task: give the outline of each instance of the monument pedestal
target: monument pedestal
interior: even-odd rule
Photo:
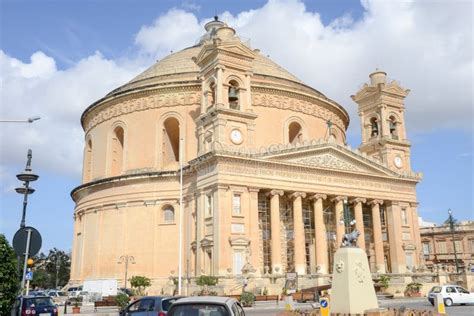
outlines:
[[[335,252],[331,296],[331,313],[350,314],[363,314],[366,310],[378,308],[378,304],[366,254],[362,249],[354,247],[341,247]]]

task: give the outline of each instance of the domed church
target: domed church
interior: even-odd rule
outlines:
[[[259,291],[265,288],[272,294],[279,294],[288,273],[297,273],[299,289],[327,283],[332,272],[334,253],[340,245],[344,234],[355,228],[362,233],[356,242],[367,254],[371,272],[401,274],[414,271],[422,262],[417,210],[416,184],[421,180],[421,174],[413,172],[410,165],[410,143],[406,136],[404,99],[409,92],[395,81],[388,81],[384,72],[378,70],[370,75],[370,81],[351,97],[358,107],[363,141],[357,150],[348,146],[345,139],[350,117],[344,108],[314,88],[310,87],[239,38],[233,29],[217,19],[205,24],[205,33],[196,45],[167,56],[139,75],[86,108],[81,118],[85,140],[82,184],[70,193],[75,203],[72,257],[71,284],[81,284],[87,280],[116,279],[120,286],[124,285],[124,264],[118,264],[128,258],[128,276],[141,275],[152,279],[149,294],[170,292],[181,267],[184,288],[192,295],[196,278],[204,274],[218,277],[218,293],[242,292],[242,278],[248,281],[247,289]]]

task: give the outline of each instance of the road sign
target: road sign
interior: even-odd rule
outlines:
[[[320,301],[320,310],[321,316],[329,316],[330,314],[329,303],[329,299],[327,298],[321,298]]]
[[[25,255],[26,245],[27,241],[28,231],[31,231],[30,241],[30,245],[28,253],[28,257],[36,255],[39,251],[41,247],[42,243],[42,238],[40,234],[36,229],[32,227],[27,226],[19,229],[15,234],[13,240],[13,247],[17,255],[22,257]]]
[[[33,272],[31,271],[29,272],[27,272],[25,276],[25,280],[32,280],[33,278]]]

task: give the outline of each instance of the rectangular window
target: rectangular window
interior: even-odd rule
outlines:
[[[404,207],[401,211],[401,213],[402,225],[403,225],[407,226],[408,224],[407,210]]]
[[[427,243],[423,243],[423,254],[425,255],[429,255],[431,251],[430,250],[430,243],[426,242]]]
[[[234,194],[233,197],[233,215],[241,215],[241,195],[239,194]]]
[[[212,194],[208,194],[207,193],[205,203],[207,204],[205,205],[206,211],[206,216],[208,216],[208,217],[213,215],[213,203]]]
[[[438,253],[445,254],[443,253],[447,253],[446,248],[446,242],[444,241],[439,241],[438,244]]]
[[[233,265],[233,270],[236,275],[242,274],[242,270],[244,262],[243,257],[243,252],[241,251],[236,251],[234,252]]]
[[[462,253],[463,251],[462,240],[456,240],[455,243],[456,252],[458,253]]]

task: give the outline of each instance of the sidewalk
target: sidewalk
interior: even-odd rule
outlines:
[[[72,314],[72,307],[70,306],[67,307],[67,312],[65,315],[64,310],[64,306],[60,306],[58,310],[59,312],[59,316],[68,315],[72,315],[91,316],[95,315],[104,316],[117,316],[119,315],[118,310],[117,308],[111,307],[101,307],[97,308],[97,311],[94,311],[94,306],[92,305],[84,305],[86,306],[81,306],[80,314]]]

